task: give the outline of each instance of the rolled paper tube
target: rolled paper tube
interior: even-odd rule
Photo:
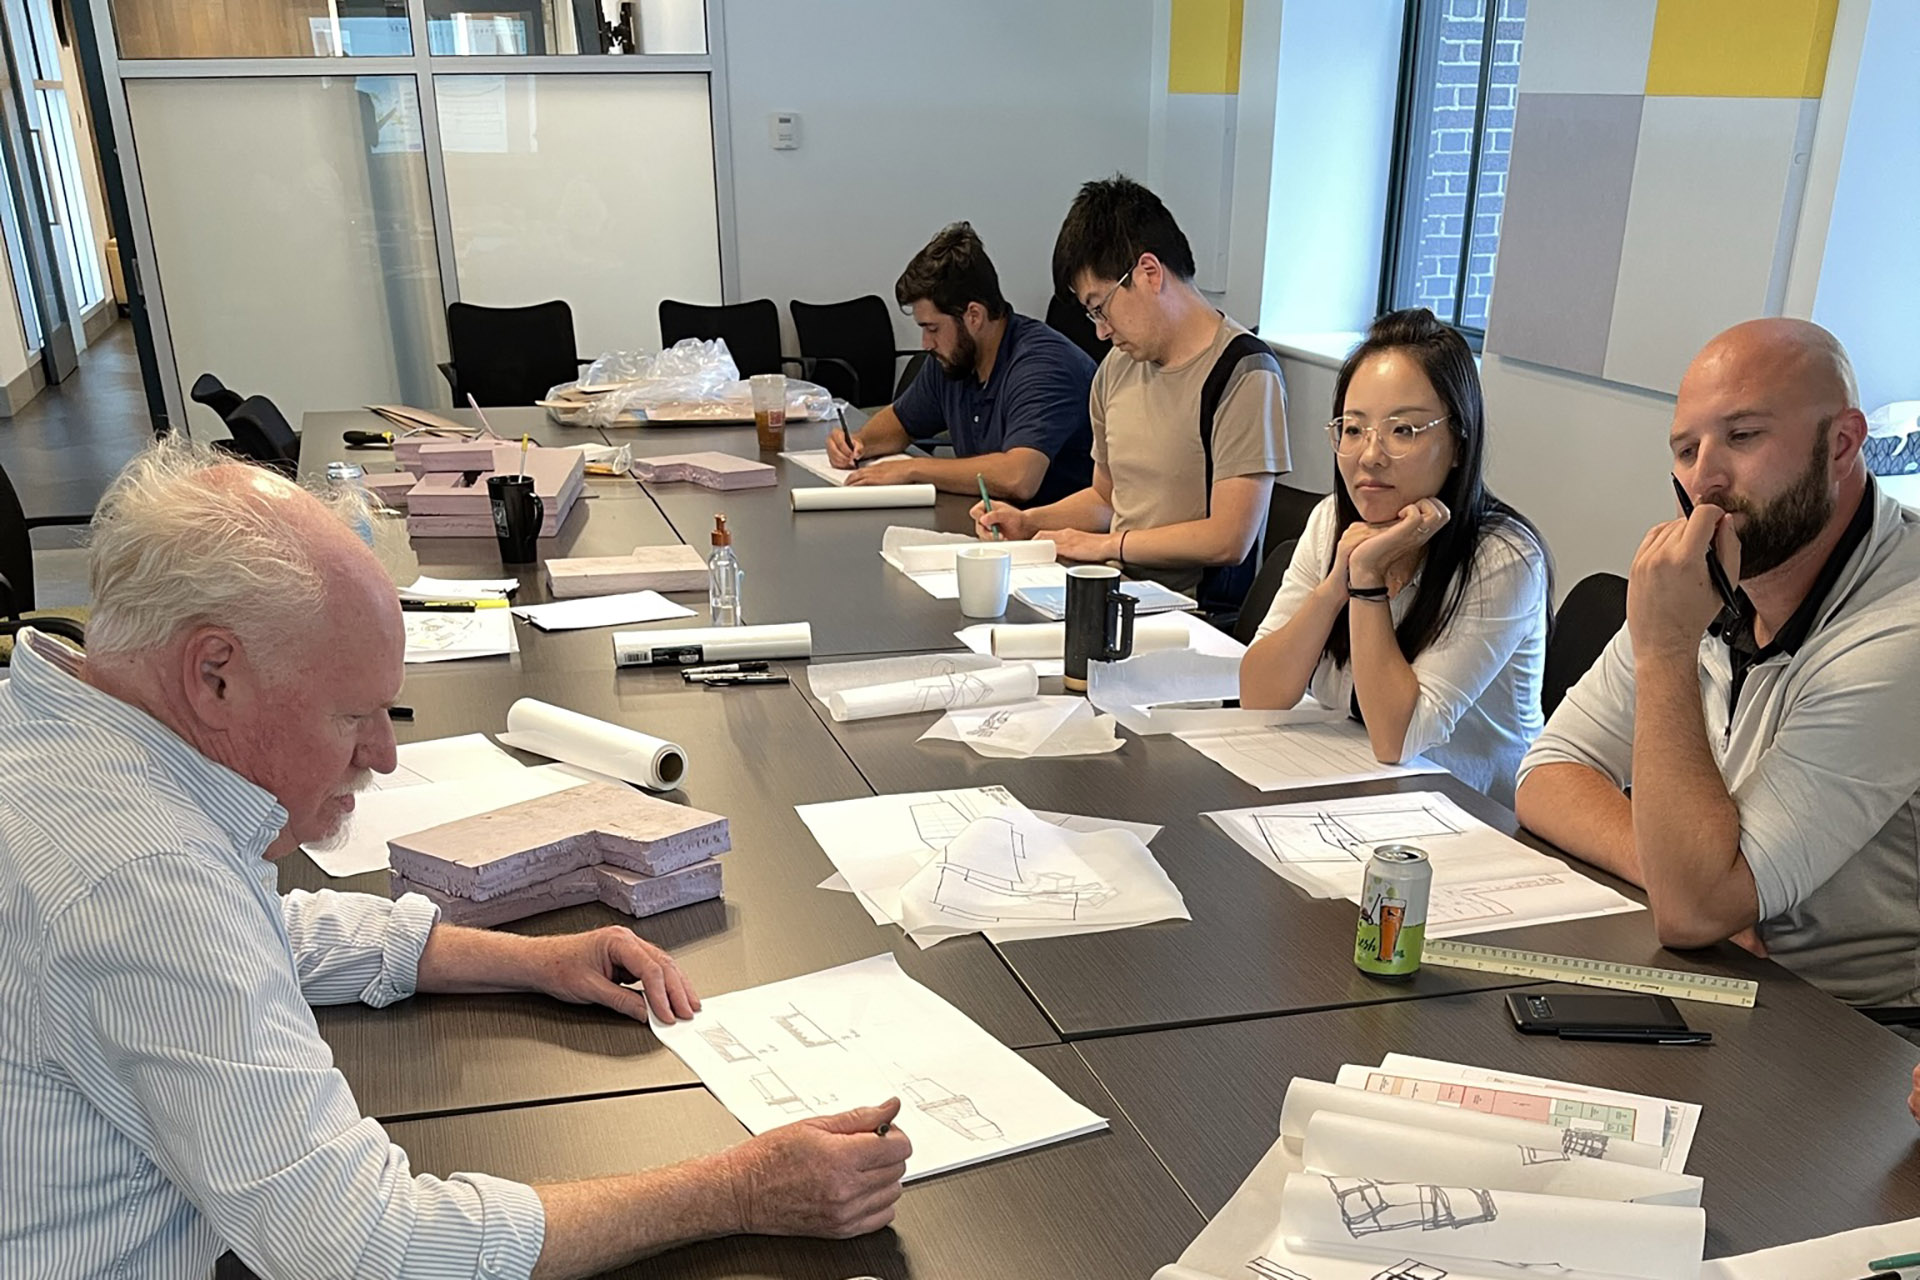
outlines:
[[[828,711],[837,722],[948,709],[999,705],[1031,699],[1037,692],[1037,673],[1030,664],[1014,664],[1003,667],[953,673],[910,681],[843,690],[827,697]]]
[[[791,492],[792,510],[799,511],[868,509],[911,507],[933,507],[937,492],[931,484],[794,488]]]
[[[619,778],[652,790],[673,790],[683,785],[687,774],[686,752],[678,744],[531,698],[520,698],[507,710],[507,732],[498,736],[503,743]]]
[[[991,626],[990,631],[990,648],[993,655],[1010,660],[1041,660],[1062,658],[1064,653],[1065,623],[1042,623]],[[1134,630],[1133,654],[1189,647],[1192,632],[1180,616],[1163,616],[1137,619]]]
[[[688,665],[754,659],[806,658],[811,656],[811,628],[809,622],[615,632],[613,636],[616,666],[655,665]]]

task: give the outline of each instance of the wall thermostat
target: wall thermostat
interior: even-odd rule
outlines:
[[[769,121],[771,144],[775,150],[794,150],[799,148],[800,117],[797,113],[787,112],[777,112],[770,115]]]

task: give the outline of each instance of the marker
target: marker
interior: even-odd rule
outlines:
[[[976,477],[985,513],[990,514],[993,508],[983,474],[977,472]],[[1003,535],[996,526],[991,529],[993,540],[1003,540]]]
[[[524,479],[526,472],[526,463],[530,438],[529,434],[523,433],[522,450],[519,474],[520,478]]]
[[[890,1122],[882,1122],[875,1131],[876,1136],[883,1138],[889,1135],[891,1127]]]
[[[467,396],[468,403],[478,417],[482,427],[489,436],[496,435],[473,394],[469,392]]]
[[[1737,615],[1740,611],[1735,592],[1711,543],[1706,552],[1707,567],[1711,581],[1727,609]],[[1694,502],[1677,476],[1671,476],[1674,489],[1684,515],[1690,517],[1694,509]]]
[[[343,431],[343,440],[349,448],[380,447],[390,447],[394,439],[394,432],[372,432],[356,430]]]
[[[854,445],[850,431],[846,424],[843,411],[836,405],[836,413],[843,438],[851,459],[852,469],[858,470],[861,459],[854,452]]]
[[[412,707],[396,705],[387,708],[387,713],[392,720],[411,721],[414,717],[414,711]]]
[[[681,672],[682,678],[690,681],[700,676],[765,672],[770,671],[770,665],[766,660],[728,663],[716,665],[683,668]]]
[[[482,609],[505,608],[509,607],[507,600],[482,600],[436,601],[424,601],[404,600],[400,602],[403,611],[414,612],[472,612]]]
[[[1712,1043],[1711,1031],[1697,1030],[1678,1031],[1651,1028],[1637,1029],[1624,1028],[1596,1029],[1563,1029],[1558,1032],[1558,1038],[1569,1041],[1589,1041],[1635,1043],[1662,1045],[1695,1045]]]
[[[699,683],[709,687],[727,687],[739,685],[762,684],[789,684],[789,676],[783,672],[744,672],[735,674],[720,674],[691,678],[688,683]]]

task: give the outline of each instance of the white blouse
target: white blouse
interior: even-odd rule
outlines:
[[[1472,581],[1448,625],[1411,663],[1420,689],[1403,744],[1401,761],[1422,755],[1503,804],[1511,805],[1519,761],[1543,726],[1540,697],[1547,624],[1547,563],[1544,550],[1523,527],[1507,524],[1484,532],[1474,558]],[[1315,507],[1298,542],[1280,588],[1255,637],[1261,639],[1288,623],[1325,576],[1339,534],[1334,496]],[[1351,705],[1354,681],[1351,666],[1339,667],[1323,654],[1307,689],[1322,705],[1344,709]],[[1396,628],[1409,610],[1419,574],[1391,601],[1391,616]]]

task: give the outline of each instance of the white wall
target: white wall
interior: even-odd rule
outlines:
[[[0,296],[0,386],[9,383],[27,370],[32,360],[26,348],[24,328],[20,316],[17,293],[14,289],[11,265],[5,252],[0,250],[0,280],[5,282],[7,292]]]
[[[1050,261],[1054,238],[1079,183],[1118,171],[1145,174],[1152,0],[1103,0],[1097,12],[1069,0],[971,0],[963,7],[902,0],[838,0],[828,8],[767,0],[729,0],[723,8],[741,297],[772,297],[785,312],[786,300],[833,301],[873,292],[892,302],[892,285],[911,256],[946,222],[967,218],[983,238],[1011,303],[1024,314],[1043,316],[1051,290]],[[771,150],[767,117],[778,110],[799,112],[801,147],[793,151]],[[895,318],[901,344],[918,347],[917,333],[905,316]]]

